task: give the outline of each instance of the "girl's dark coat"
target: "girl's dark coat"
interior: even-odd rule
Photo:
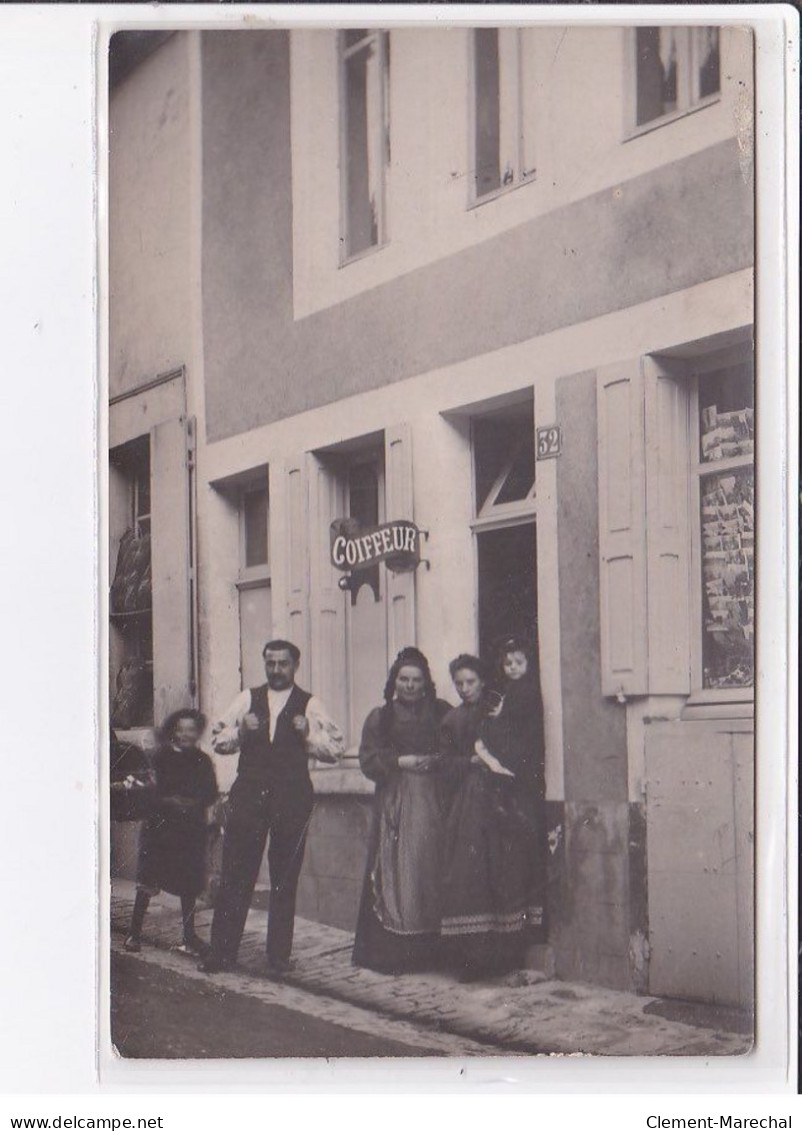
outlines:
[[[137,877],[139,883],[152,890],[163,890],[177,895],[196,896],[204,889],[207,839],[206,810],[217,798],[217,783],[211,759],[199,749],[179,750],[164,746],[152,758],[157,789],[152,812],[142,829]]]

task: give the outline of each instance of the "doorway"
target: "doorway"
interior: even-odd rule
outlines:
[[[534,521],[496,530],[477,531],[477,540],[479,644],[481,655],[491,658],[500,637],[512,635],[523,635],[536,644],[537,620],[536,553],[536,529]]]

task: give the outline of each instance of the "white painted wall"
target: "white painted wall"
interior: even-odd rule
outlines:
[[[147,58],[114,90],[110,101],[109,222],[109,273],[111,296],[109,315],[109,391],[112,396],[187,362],[192,334],[190,264],[192,232],[190,206],[190,122],[189,49],[192,33],[178,33]]]
[[[632,80],[628,28],[532,27],[522,33],[523,74],[527,76],[524,101],[531,113],[537,174],[534,179],[490,201],[470,209],[469,29],[396,29],[391,32],[391,164],[387,188],[389,241],[382,249],[339,267],[339,130],[336,32],[326,30],[295,30],[291,37],[291,71],[294,231],[294,306],[297,319],[546,213],[737,135],[746,137],[751,129],[751,33],[732,27],[722,29],[722,96],[717,102],[636,137],[630,137],[628,85]]]

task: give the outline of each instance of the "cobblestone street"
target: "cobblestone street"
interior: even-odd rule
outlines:
[[[498,982],[462,985],[443,974],[385,976],[350,965],[351,937],[347,932],[300,919],[296,921],[295,968],[281,985],[270,981],[261,973],[266,917],[263,911],[250,912],[237,970],[211,977],[198,973],[193,962],[168,950],[180,937],[178,902],[164,896],[154,900],[146,922],[142,955],[137,960],[144,969],[158,968],[272,1005],[280,1006],[375,1038],[376,1052],[337,1052],[339,1037],[332,1039],[330,1055],[380,1055],[381,1041],[394,1041],[409,1048],[406,1053],[388,1052],[383,1055],[446,1055],[479,1056],[516,1053],[583,1053],[611,1056],[641,1055],[728,1056],[746,1053],[752,1045],[746,1018],[732,1010],[663,1000],[585,985],[548,980],[536,971],[525,971]],[[133,884],[117,882],[112,902],[113,947],[119,950],[132,908]],[[207,936],[212,912],[198,914],[200,934]]]

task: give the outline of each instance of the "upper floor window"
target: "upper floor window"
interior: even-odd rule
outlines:
[[[527,157],[524,119],[521,31],[513,28],[476,28],[473,34],[473,119],[474,197],[479,200],[520,183],[535,174]]]
[[[388,33],[360,28],[340,32],[341,95],[341,260],[347,261],[381,245],[386,239],[386,173],[389,160],[389,38]]]
[[[634,38],[636,85],[635,126],[639,127],[667,116],[686,112],[718,94],[720,90],[719,28],[714,27],[638,27]]]

